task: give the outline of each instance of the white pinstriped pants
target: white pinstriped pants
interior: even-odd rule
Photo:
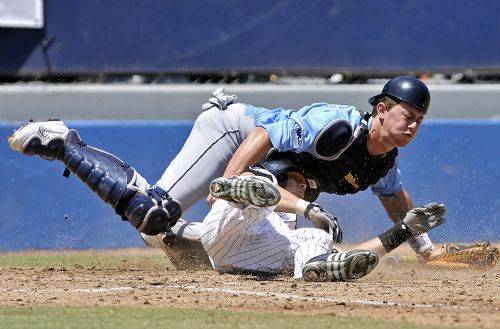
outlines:
[[[236,204],[222,200],[217,200],[203,222],[201,233],[201,241],[205,250],[210,257],[214,268],[220,271],[227,272],[242,270],[274,273],[294,270],[294,278],[301,278],[303,267],[307,261],[316,256],[331,252],[333,243],[331,238],[325,231],[313,228],[304,228],[293,230],[280,218],[280,214],[275,212],[273,208],[262,208],[251,206],[241,208]]]

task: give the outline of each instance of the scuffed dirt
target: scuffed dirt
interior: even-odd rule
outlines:
[[[246,275],[222,275],[210,270],[196,271],[181,271],[158,265],[122,264],[116,268],[85,267],[65,268],[0,268],[0,278],[1,286],[0,305],[25,307],[41,305],[68,306],[114,306],[175,307],[209,309],[225,309],[264,312],[289,312],[293,313],[350,315],[437,325],[469,326],[480,328],[494,328],[500,321],[500,266],[484,271],[465,269],[436,268],[413,263],[388,266],[382,259],[378,268],[368,276],[356,282],[318,283],[306,283],[284,276],[269,278]],[[101,252],[108,255],[132,254],[146,257],[162,254],[159,250],[136,249]]]

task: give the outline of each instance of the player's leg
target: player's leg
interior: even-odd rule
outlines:
[[[211,185],[211,195],[218,198],[205,218],[203,222],[201,237],[202,244],[213,263],[214,268],[221,271],[232,271],[237,270],[267,272],[274,272],[282,269],[290,243],[286,237],[277,233],[283,230],[289,231],[288,227],[281,219],[273,217],[273,207],[279,199],[279,193],[271,180],[247,173],[248,175],[224,179],[216,178]],[[272,204],[268,207],[254,206],[261,203]],[[269,219],[261,225],[264,218]],[[260,229],[253,229],[257,224]]]
[[[253,118],[244,116],[245,108],[244,104],[233,104],[222,111],[214,107],[201,113],[197,119],[189,136],[178,154],[169,165],[156,185],[167,191],[180,204],[183,211],[185,211],[201,198],[207,195],[211,180],[222,175],[227,164],[237,148],[255,126]],[[159,246],[180,269],[185,262],[182,257],[183,253],[186,259],[190,259],[190,249],[197,256],[203,248],[192,241],[187,241],[174,232],[167,232],[166,237],[176,235],[179,242],[168,245],[163,241],[164,234],[154,238]]]
[[[303,269],[306,263],[311,259],[317,256],[331,252],[333,242],[329,234],[324,231],[313,228],[300,228],[292,231],[292,233],[295,237],[294,242],[297,247],[294,251],[294,278],[299,279],[303,278]]]
[[[296,237],[308,237],[298,242],[299,246],[295,252],[295,267],[294,278],[303,278],[307,281],[346,281],[358,279],[367,275],[377,266],[379,258],[377,253],[369,250],[357,249],[344,252],[339,249],[332,248],[332,238],[325,231],[313,228],[304,228],[295,231]]]
[[[156,234],[167,230],[174,225],[180,215],[180,206],[165,191],[158,187],[150,187],[144,178],[131,167],[113,155],[96,148],[90,147],[82,141],[76,131],[68,129],[61,120],[41,122],[31,122],[22,126],[9,137],[9,145],[15,150],[27,155],[38,155],[49,160],[58,160],[64,163],[67,169],[72,172],[103,200],[115,209],[116,213],[131,223],[136,229],[147,234]]]
[[[147,246],[162,249],[166,254],[173,265],[179,270],[203,270],[212,268],[209,258],[201,243],[201,232],[203,224],[200,222],[187,222],[180,218],[176,224],[168,232],[155,235],[148,235],[141,233],[141,236]]]
[[[226,234],[228,231],[238,235],[241,231],[238,227],[239,225],[238,220],[243,214],[242,209],[236,206],[236,205],[224,200],[217,200],[212,206],[209,212],[205,217],[202,223],[200,235],[200,239],[203,246],[209,256],[213,257],[215,256],[214,252],[221,247],[227,244],[227,240],[232,238],[230,234]],[[216,257],[216,263],[213,265],[218,265],[218,260]]]
[[[167,168],[156,184],[179,202],[183,211],[208,194],[208,186],[214,178],[222,176],[227,164],[241,143],[255,127],[253,117],[245,117],[245,104],[232,104],[224,112],[214,107],[200,114],[196,121],[188,138],[180,151]]]
[[[217,203],[205,219],[206,226],[198,226],[199,223],[186,223],[181,220],[168,232],[155,236],[141,236],[147,245],[160,248],[164,251],[178,269],[184,269],[192,258],[208,258],[201,244],[201,238],[203,234],[205,246],[209,251],[213,242],[222,243],[218,237],[227,231],[220,229],[226,227],[224,223],[229,222],[234,218],[240,216],[242,212],[227,203]],[[217,198],[238,203],[242,203],[263,206],[274,206],[279,200],[279,192],[271,181],[277,184],[274,177],[266,170],[261,168],[253,168],[251,172],[247,172],[245,176],[225,178],[220,177],[215,179],[210,185],[210,193]],[[268,179],[259,177],[254,174],[260,175]]]

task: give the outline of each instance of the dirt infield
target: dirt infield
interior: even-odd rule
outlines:
[[[136,249],[99,252],[72,252],[68,253],[84,257],[133,255],[137,261],[132,262],[124,260],[115,265],[75,264],[71,266],[0,266],[1,297],[0,306],[118,306],[169,307],[240,310],[263,312],[289,312],[293,313],[351,315],[428,324],[494,328],[500,321],[500,267],[484,271],[463,269],[433,268],[415,263],[390,266],[381,261],[381,265],[367,277],[355,282],[323,283],[306,283],[283,276],[269,278],[246,275],[222,275],[210,270],[196,271],[178,271],[167,265],[148,261],[154,257],[158,258],[162,251],[150,249]],[[58,253],[32,252],[22,254],[37,257]]]

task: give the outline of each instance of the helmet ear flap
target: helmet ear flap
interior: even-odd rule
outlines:
[[[271,154],[268,159],[259,164],[277,178],[276,179],[281,187],[286,186],[288,179],[287,173],[291,172],[295,172],[299,173],[305,177],[307,182],[307,186],[304,195],[304,200],[311,202],[315,201],[319,195],[320,189],[319,182],[317,178],[301,169],[301,166],[295,162],[288,159],[282,158],[272,158],[273,154]]]
[[[288,182],[288,177],[286,173],[284,172],[276,176],[277,181],[279,186],[282,187],[286,186],[286,185]]]

